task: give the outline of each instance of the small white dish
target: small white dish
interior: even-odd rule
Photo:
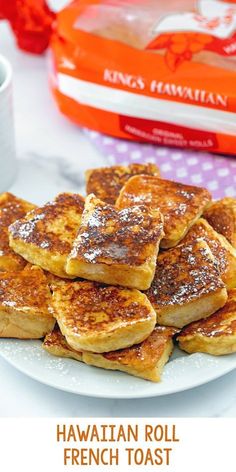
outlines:
[[[1,55],[0,56],[0,192],[7,190],[14,180],[17,168],[16,161],[14,129],[12,102],[12,69],[8,60]]]
[[[142,398],[160,396],[179,392],[199,386],[215,379],[235,369],[236,365],[236,354],[216,357],[204,354],[187,355],[176,348],[170,362],[165,367],[161,383],[155,383],[136,378],[120,372],[110,371],[88,366],[77,361],[52,356],[43,350],[40,341],[27,341],[8,339],[0,339],[0,355],[17,369],[35,380],[58,389],[77,394],[94,397],[120,399]]]

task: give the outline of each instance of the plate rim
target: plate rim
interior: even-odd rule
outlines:
[[[93,398],[116,400],[126,400],[152,398],[177,394],[189,390],[205,385],[224,376],[228,374],[236,369],[236,364],[233,363],[230,365],[220,374],[213,370],[213,374],[207,380],[201,379],[196,378],[196,382],[188,384],[183,387],[176,388],[175,390],[167,392],[163,392],[158,393],[158,391],[148,393],[148,392],[139,393],[138,391],[127,394],[127,393],[117,395],[113,393],[109,394],[108,392],[107,394],[96,392],[84,392],[75,391],[72,387],[59,385],[54,382],[49,382],[48,377],[44,379],[39,377],[33,373],[23,366],[19,366],[15,364],[14,359],[9,358],[7,355],[0,350],[0,356],[13,367],[18,371],[23,374],[37,382],[55,389],[76,395]],[[75,360],[67,358],[62,358],[58,357],[57,359],[62,359],[67,362],[72,361],[76,362]]]

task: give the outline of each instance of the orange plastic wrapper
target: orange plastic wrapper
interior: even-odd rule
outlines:
[[[61,111],[80,125],[114,136],[131,140],[154,143],[159,145],[180,147],[236,155],[236,0],[133,0],[109,0],[97,1],[75,0],[59,13],[57,23],[57,32],[52,36],[50,78],[51,86]]]

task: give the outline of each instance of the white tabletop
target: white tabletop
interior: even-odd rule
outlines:
[[[0,23],[0,53],[4,54],[12,63],[14,71],[14,105],[16,129],[17,149],[19,161],[18,178],[10,190],[16,194],[37,203],[46,201],[60,191],[81,191],[83,186],[83,172],[86,168],[106,163],[105,157],[100,155],[79,129],[60,115],[49,92],[45,57],[37,57],[18,51],[6,25]],[[186,392],[152,399],[136,400],[105,400],[83,397],[67,393],[48,387],[30,379],[16,370],[0,358],[1,387],[0,392],[0,416],[56,416],[75,417],[122,416],[179,417],[200,416],[236,416],[236,370],[216,381]]]

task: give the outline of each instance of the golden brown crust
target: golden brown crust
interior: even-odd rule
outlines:
[[[9,229],[9,236],[10,246],[18,253],[31,263],[36,264],[58,276],[64,277],[68,276],[64,269],[67,257],[70,251],[78,230],[84,205],[84,198],[77,194],[61,193],[54,200],[35,210],[25,217],[12,224]]]
[[[113,206],[107,204],[91,195],[86,198],[85,209],[82,218],[81,225],[66,266],[67,274],[114,285],[120,285],[142,289],[149,288],[154,275],[156,259],[159,248],[160,241],[163,236],[163,218],[158,210],[151,209],[144,205],[138,205],[118,210]]]
[[[86,281],[79,281],[77,282],[66,282],[53,286],[53,293],[52,304],[54,311],[54,315],[57,320],[62,332],[66,337],[68,343],[75,349],[90,350],[96,352],[102,352],[109,351],[111,346],[113,350],[132,345],[139,338],[140,342],[150,334],[154,327],[156,318],[154,310],[145,295],[136,290],[124,289],[120,287],[106,286]]]
[[[236,249],[236,199],[231,198],[227,197],[216,202],[212,202],[210,206],[206,209],[203,215],[214,229],[219,233],[226,237],[226,238]]]
[[[71,349],[70,347],[66,341],[65,337],[63,336],[57,323],[56,323],[52,331],[46,335],[46,336],[43,343],[44,347],[48,347],[48,348],[57,346],[61,345],[62,348]]]
[[[184,237],[188,230],[192,225],[201,215],[210,201],[212,197],[206,189],[187,185],[157,178],[158,177],[140,175],[133,177],[126,183],[121,191],[116,203],[117,208],[123,208],[139,204],[146,204],[152,207],[160,210],[164,217],[164,228],[165,236],[161,242],[161,246],[165,248],[173,247]]]
[[[208,250],[206,245],[199,242],[192,242],[191,244],[181,245],[173,249],[163,252],[158,256],[155,277],[151,287],[146,293],[151,302],[155,305],[163,306],[188,303],[196,298],[200,296],[206,295],[211,291],[225,287],[213,262],[212,257]]]
[[[140,174],[154,175],[159,176],[159,170],[156,165],[149,163],[147,164],[131,164],[128,166],[112,166],[108,167],[91,169],[86,172],[86,179],[87,187],[86,185],[87,194],[93,193],[98,198],[109,204],[114,204],[118,196],[121,189],[130,177]]]
[[[39,338],[43,336],[52,329],[55,322],[50,312],[50,300],[51,296],[47,281],[43,271],[39,267],[27,265],[23,271],[19,272],[0,273],[0,337],[35,338]]]
[[[83,259],[91,264],[102,263],[111,264],[115,263],[133,266],[143,264],[150,255],[148,250],[150,245],[156,245],[156,242],[160,240],[163,234],[163,222],[161,214],[157,211],[150,211],[148,207],[141,205],[134,206],[130,208],[125,208],[119,211],[113,206],[105,203],[90,195],[86,200],[85,208],[77,238],[73,248],[73,256]]]
[[[167,328],[162,329],[162,331],[156,328],[148,339],[139,345],[136,345],[128,349],[118,351],[118,353],[96,354],[89,352],[83,352],[83,361],[90,365],[111,370],[117,370],[148,380],[156,382],[160,381],[163,369],[165,365],[168,361],[173,349],[172,335],[163,331]]]
[[[78,194],[61,193],[57,196],[54,201],[49,202],[42,207],[35,209],[30,215],[15,222],[9,228],[12,239],[19,239],[25,242],[44,249],[48,251],[52,250],[59,253],[64,254],[70,250],[71,244],[78,229],[79,224],[84,205],[84,199]]]
[[[128,348],[116,351],[105,353],[103,355],[107,360],[117,362],[122,365],[132,365],[135,369],[141,365],[142,370],[154,368],[156,364],[162,355],[164,351],[167,341],[173,338],[173,337],[178,331],[176,328],[160,326],[157,325],[153,331],[147,339],[140,343]]]
[[[185,237],[182,243],[191,243],[201,238],[208,244],[217,264],[217,267],[223,281],[226,285],[228,289],[236,287],[236,251],[226,239],[215,231],[204,218],[200,218],[191,228]]]
[[[57,326],[55,326],[54,330],[46,336],[43,345],[44,349],[53,355],[62,357],[66,357],[85,362],[88,364],[107,369],[120,370],[136,376],[154,381],[159,381],[162,370],[170,355],[173,348],[172,338],[177,332],[176,328],[156,326],[148,338],[141,343],[133,346],[132,347],[106,353],[96,354],[89,352],[77,351],[71,348]]]
[[[9,246],[8,227],[16,220],[25,216],[26,213],[34,209],[36,206],[11,194],[7,192],[7,193],[0,194],[0,271],[20,270],[24,267],[26,263],[22,257],[16,254]]]
[[[236,289],[232,289],[232,290],[228,292],[228,299],[225,305],[219,310],[215,313],[209,317],[190,324],[183,329],[178,336],[178,340],[182,339],[183,337],[197,333],[203,336],[212,337],[228,336],[233,334],[236,335]]]
[[[136,292],[117,287],[101,285],[93,282],[83,281],[77,282],[66,282],[57,287],[54,286],[54,305],[56,312],[60,310],[61,314],[58,317],[62,316],[66,321],[68,328],[76,332],[77,329],[84,333],[89,332],[95,328],[98,332],[106,329],[109,323],[123,322],[125,323],[130,320],[134,322],[143,318],[146,319],[150,312],[150,308],[145,305],[138,304],[135,296]]]
[[[179,335],[178,338],[180,348],[190,353],[197,352],[204,352],[215,355],[222,355],[236,352],[236,288],[228,292],[228,300],[224,307],[219,310],[214,314],[209,317],[193,323],[184,328]]]
[[[0,305],[2,310],[11,312],[12,309],[17,310],[27,310],[29,309],[37,314],[38,310],[39,312],[48,316],[48,306],[50,298],[50,293],[48,287],[47,280],[43,272],[39,267],[27,265],[23,271],[19,272],[9,272],[0,274]]]
[[[203,241],[197,241],[190,244],[182,244],[173,249],[163,252],[158,256],[155,276],[150,289],[145,292],[156,311],[157,315],[157,321],[161,324],[182,327],[195,319],[198,319],[211,314],[219,308],[225,303],[227,296],[225,286],[220,277],[212,255],[207,244]],[[214,304],[212,308],[208,306],[207,297],[211,296],[215,297],[217,293],[221,294],[219,300],[220,306]],[[194,305],[199,300],[203,301],[200,313],[198,304],[195,311]],[[186,318],[184,312],[189,305],[189,309]]]

